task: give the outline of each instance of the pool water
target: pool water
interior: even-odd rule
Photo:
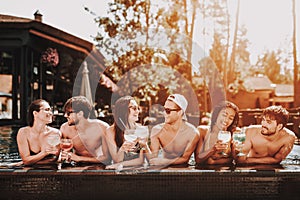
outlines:
[[[22,161],[19,155],[18,150],[16,139],[17,132],[19,128],[20,127],[3,126],[1,127],[0,125],[0,163],[9,163]]]
[[[16,139],[17,133],[20,127],[8,126],[0,126],[0,166],[5,166],[6,164],[19,162],[21,159],[19,155],[18,150]],[[295,144],[293,149],[290,153],[285,160],[282,161],[281,165],[286,169],[292,169],[296,166],[297,169],[300,169],[300,145],[296,143]],[[189,163],[191,165],[195,165],[193,157],[192,157]]]

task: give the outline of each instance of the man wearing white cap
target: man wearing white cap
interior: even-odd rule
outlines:
[[[187,119],[185,113],[188,103],[184,96],[179,94],[171,94],[167,99],[164,105],[164,112],[165,122],[161,124],[154,126],[151,132],[151,149],[152,153],[149,161],[151,165],[160,165],[181,164],[189,163],[188,162],[192,154],[195,150],[197,143],[199,139],[199,133],[197,129],[191,124],[186,121]],[[163,156],[159,158],[158,153],[161,146],[163,154]]]

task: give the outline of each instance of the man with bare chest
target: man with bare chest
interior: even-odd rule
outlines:
[[[296,137],[294,133],[285,127],[287,123],[289,114],[287,110],[280,106],[271,106],[266,108],[263,113],[261,125],[249,126],[246,130],[246,140],[242,152],[246,154],[246,156],[236,156],[236,163],[259,164],[279,164],[291,151]]]
[[[62,155],[76,162],[102,163],[105,164],[109,163],[109,154],[105,137],[105,131],[108,126],[107,123],[100,120],[94,119],[89,119],[89,115],[92,109],[92,107],[87,99],[83,96],[78,96],[70,98],[66,103],[64,107],[65,115],[68,121],[62,125],[60,129],[62,133],[62,137],[72,139],[73,144],[74,152],[67,155]]]
[[[185,111],[187,107],[187,102],[183,95],[178,94],[174,94],[169,96],[165,103],[164,108],[165,122],[161,124],[156,125],[152,130],[151,135],[151,149],[152,153],[150,161],[149,161],[151,165],[160,165],[181,164],[188,163],[189,160],[192,154],[195,150],[197,143],[199,139],[199,134],[197,129],[191,124],[186,121]],[[162,151],[162,157],[158,157],[158,153],[161,147]]]

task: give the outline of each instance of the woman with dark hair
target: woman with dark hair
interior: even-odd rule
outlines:
[[[28,126],[19,129],[17,136],[17,141],[19,153],[24,165],[40,164],[44,164],[49,163],[56,161],[59,153],[59,144],[61,135],[59,130],[55,128],[48,126],[47,124],[51,123],[53,115],[52,110],[48,102],[42,99],[37,99],[30,104],[28,108]]]
[[[197,155],[195,159],[197,164],[228,164],[232,163],[231,148],[230,142],[227,144],[222,143],[222,141],[218,140],[218,135],[219,131],[228,131],[232,134],[236,130],[240,128],[238,128],[239,114],[239,110],[237,106],[233,103],[228,101],[224,101],[217,105],[213,110],[211,118],[210,125],[206,126],[200,125],[198,129],[200,133],[200,139],[196,151],[197,151],[196,155]],[[222,152],[226,152],[227,156],[222,155]]]
[[[125,166],[133,166],[142,165],[144,161],[144,151],[150,152],[149,148],[146,142],[147,138],[140,138],[139,136],[135,135],[136,131],[142,127],[141,125],[137,123],[139,116],[139,107],[137,103],[133,97],[129,96],[124,96],[117,100],[115,104],[114,113],[114,123],[106,131],[109,151],[111,155],[114,164],[106,167],[106,169],[119,169]],[[136,138],[130,141],[125,136],[131,136]]]

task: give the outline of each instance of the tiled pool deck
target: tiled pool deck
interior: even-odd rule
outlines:
[[[99,165],[64,167],[60,170],[57,170],[56,166],[24,167],[17,167],[13,168],[2,166],[0,170],[0,199],[92,199],[138,199],[142,200],[147,199],[273,199],[283,199],[287,200],[300,198],[300,165],[299,154],[300,146],[296,145],[288,158],[279,165],[233,166],[222,167],[214,166],[173,166],[165,168],[151,167],[147,169],[142,168],[126,168],[121,171],[105,170],[103,166]]]
[[[0,188],[1,194],[0,199],[104,199],[136,199],[295,199],[300,197],[300,170],[257,170],[243,169],[214,171],[214,170],[197,169],[193,167],[181,168],[170,168],[159,170],[140,170],[116,172],[104,170],[95,167],[82,169],[75,168],[56,171],[56,170],[39,169],[31,170],[24,169],[10,170],[0,170]]]

